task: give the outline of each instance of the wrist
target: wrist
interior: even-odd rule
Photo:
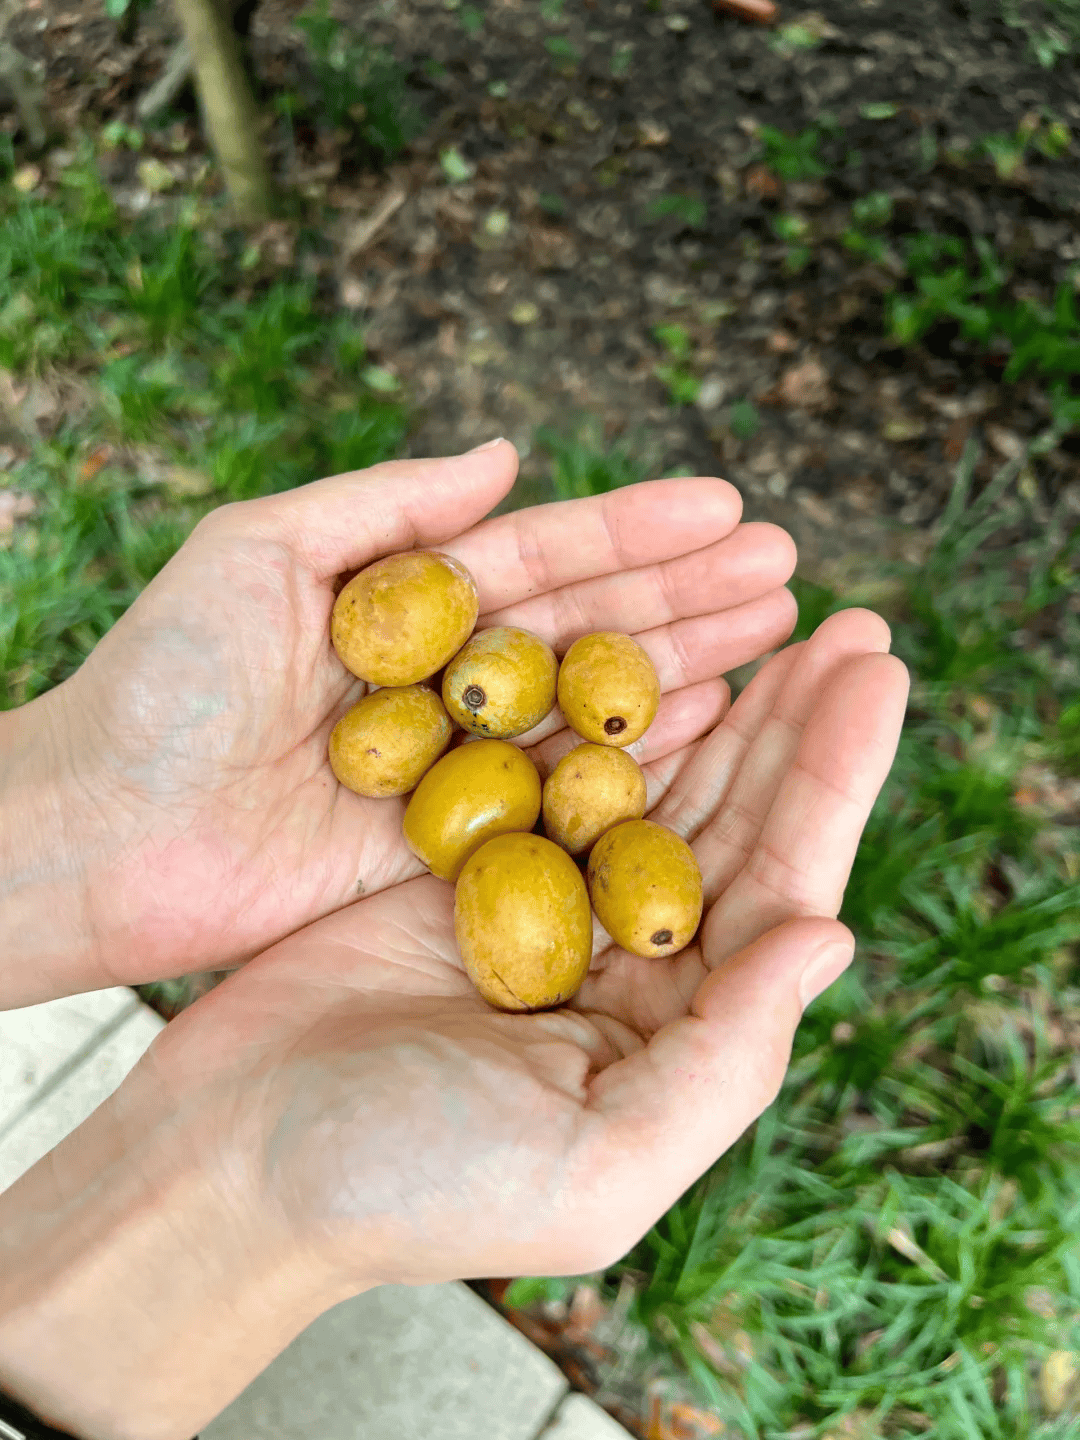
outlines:
[[[72,775],[60,691],[54,691],[16,710],[0,715],[0,1007],[15,1007],[113,983],[101,964],[89,914],[86,879],[87,850],[77,839],[80,812],[86,801]]]
[[[208,1153],[189,1122],[168,1111],[167,1100],[148,1055],[111,1099],[0,1198],[0,1386],[47,1423],[89,1440],[188,1440],[230,1402],[303,1328],[330,1306],[367,1286],[342,1281],[323,1257],[300,1246],[271,1205],[263,1202],[247,1161],[238,1154]]]

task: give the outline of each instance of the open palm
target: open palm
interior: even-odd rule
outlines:
[[[636,752],[645,761],[671,756],[714,724],[727,700],[727,688],[717,676],[781,644],[794,626],[795,602],[783,587],[794,567],[793,544],[782,530],[767,524],[739,525],[741,502],[735,488],[715,478],[655,481],[603,496],[482,520],[511,486],[517,465],[512,445],[504,444],[457,459],[398,462],[212,512],[73,677],[43,700],[78,799],[67,810],[68,845],[79,867],[99,984],[129,983],[236,964],[319,917],[422,872],[400,837],[404,801],[365,800],[338,786],[327,762],[327,739],[336,720],[364,689],[342,667],[328,642],[328,618],[342,576],[381,555],[416,545],[440,547],[465,562],[480,585],[481,625],[516,622],[563,650],[580,633],[607,627],[635,633],[656,664],[665,694],[657,720]],[[556,715],[519,743],[560,745]],[[72,989],[87,989],[86,968]]]
[[[828,619],[811,639],[769,659],[710,735],[647,764],[654,816],[690,838],[704,873],[707,907],[698,943],[666,962],[631,957],[599,934],[590,975],[570,1006],[537,1015],[503,1015],[487,1007],[464,975],[452,932],[453,888],[429,876],[401,882],[286,939],[190,1008],[163,1032],[145,1059],[185,1123],[184,1145],[212,1165],[227,1153],[231,1180],[271,1199],[302,1245],[324,1251],[345,1283],[420,1282],[491,1274],[580,1273],[606,1265],[625,1251],[772,1101],[782,1078],[802,1006],[848,959],[851,938],[836,918],[859,836],[895,753],[907,692],[907,671],[888,651],[888,628],[872,613],[853,609]],[[810,981],[808,965],[839,940],[842,954]]]

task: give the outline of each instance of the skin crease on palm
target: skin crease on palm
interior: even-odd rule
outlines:
[[[482,519],[508,492],[516,473],[516,452],[507,443],[452,459],[395,462],[211,513],[70,680],[14,715],[52,767],[61,844],[49,843],[49,861],[63,910],[85,896],[69,928],[33,938],[36,968],[12,963],[8,1003],[22,1004],[96,984],[135,983],[239,963],[320,916],[422,872],[400,837],[404,800],[365,800],[338,786],[326,761],[329,731],[364,688],[345,671],[328,643],[328,619],[342,577],[383,554],[416,545],[439,547],[467,564],[480,588],[480,625],[513,624],[535,631],[562,653],[577,635],[602,628],[633,632],[656,664],[664,693],[656,721],[633,752],[640,761],[663,761],[706,732],[723,715],[729,692],[720,675],[781,645],[795,624],[796,605],[785,585],[795,567],[794,545],[783,530],[765,523],[740,524],[741,498],[723,479],[693,478],[647,482],[606,495]],[[557,713],[518,742],[549,760],[572,743]]]
[[[774,655],[708,736],[647,763],[651,815],[690,839],[702,867],[708,901],[699,943],[665,962],[620,952],[599,932],[590,975],[570,1007],[531,1016],[498,1014],[479,999],[463,971],[453,938],[453,888],[429,876],[408,880],[312,925],[252,962],[168,1026],[146,1059],[175,1112],[191,1114],[191,1147],[219,1157],[244,1136],[246,1193],[267,1194],[305,1245],[325,1246],[339,1277],[424,1283],[463,1275],[581,1273],[614,1261],[757,1117],[778,1092],[802,1007],[798,977],[822,944],[851,941],[835,917],[865,820],[892,763],[907,698],[907,671],[888,651],[888,627],[870,611],[848,610],[828,619],[810,640]]]

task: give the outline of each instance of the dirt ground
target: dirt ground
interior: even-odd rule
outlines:
[[[934,0],[901,10],[877,0],[825,0],[815,12],[783,11],[822,37],[816,49],[785,48],[772,32],[715,13],[704,0],[558,4],[493,0],[482,10],[451,0],[337,0],[331,13],[405,62],[428,123],[422,135],[388,171],[361,164],[343,134],[277,125],[270,138],[283,179],[323,210],[322,255],[311,263],[363,327],[374,359],[399,377],[418,412],[411,453],[450,453],[500,433],[515,441],[524,462],[515,501],[542,495],[546,458],[532,450],[535,428],[595,417],[607,439],[630,437],[656,474],[674,469],[727,476],[744,493],[747,517],[774,519],[796,534],[805,575],[837,582],[884,555],[918,559],[967,436],[984,439],[981,479],[1046,423],[1046,400],[1037,383],[999,384],[1005,357],[978,353],[941,326],[913,351],[885,339],[881,295],[898,284],[888,267],[860,262],[839,243],[854,198],[879,190],[893,197],[892,236],[927,229],[989,237],[1013,270],[1012,292],[1047,297],[1079,258],[1080,172],[1072,156],[1050,160],[1033,151],[1006,182],[970,146],[988,134],[1012,134],[1026,114],[1080,122],[1075,57],[1045,71],[992,5]],[[24,46],[47,62],[53,113],[67,126],[134,117],[134,102],[163,66],[174,34],[167,9],[150,9],[133,46],[122,46],[95,1],[30,0],[21,23]],[[267,0],[255,13],[251,44],[265,99],[304,82],[303,38],[290,24],[303,7],[292,0]],[[763,169],[753,131],[761,123],[794,133],[818,125],[826,175],[783,185]],[[685,327],[702,384],[696,404],[675,409],[653,370],[666,358],[653,329],[666,323]],[[1079,509],[1080,443],[1069,439],[1026,475],[1036,518],[1059,498]],[[804,220],[812,258],[799,274],[788,273],[770,222],[779,211]],[[189,95],[174,126],[146,140],[176,165],[176,131],[186,132],[184,164],[196,166],[202,152]],[[738,439],[727,425],[728,405],[749,398],[762,420],[752,439]],[[676,215],[650,217],[650,204],[672,194],[702,202],[693,225]],[[118,151],[112,176],[136,208],[135,156]],[[439,155],[452,145],[472,175],[450,185]],[[863,106],[894,104],[893,117],[864,119]]]

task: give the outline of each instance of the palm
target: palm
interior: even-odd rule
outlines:
[[[771,1100],[786,1059],[768,1026],[793,1028],[799,1010],[790,986],[773,980],[766,1021],[746,1001],[763,980],[733,957],[800,915],[804,949],[836,913],[863,823],[892,760],[906,691],[903,667],[882,653],[888,637],[878,618],[854,610],[825,624],[811,642],[775,656],[705,742],[647,766],[657,801],[652,814],[690,835],[702,866],[709,906],[698,945],[663,963],[629,956],[599,934],[591,974],[571,1007],[529,1016],[498,1014],[481,1001],[464,974],[454,939],[452,887],[428,876],[403,883],[288,938],[177,1019],[155,1047],[199,1116],[227,1116],[234,1131],[256,1136],[255,1162],[300,1233],[345,1240],[345,1262],[359,1279],[428,1281],[463,1275],[581,1272],[621,1253]],[[219,1150],[226,1136],[204,1134],[200,1142]]]
[[[717,720],[727,696],[720,674],[776,646],[791,631],[795,606],[784,586],[794,563],[790,540],[770,525],[738,525],[738,494],[721,480],[675,480],[628,488],[609,496],[472,523],[498,499],[514,475],[507,446],[445,480],[448,462],[402,463],[359,477],[339,477],[284,496],[217,511],[157,578],[60,695],[70,700],[75,767],[92,798],[97,832],[104,811],[113,845],[89,887],[107,908],[94,917],[115,978],[128,983],[241,961],[306,923],[421,872],[400,838],[404,801],[366,801],[337,786],[326,760],[328,732],[362,688],[342,668],[328,645],[328,621],[340,573],[408,544],[437,544],[469,565],[481,588],[481,624],[519,622],[560,647],[590,628],[634,631],[654,656],[666,694],[641,758],[674,754]],[[547,755],[570,742],[547,726],[524,741],[543,740]],[[139,936],[128,953],[118,936]]]

